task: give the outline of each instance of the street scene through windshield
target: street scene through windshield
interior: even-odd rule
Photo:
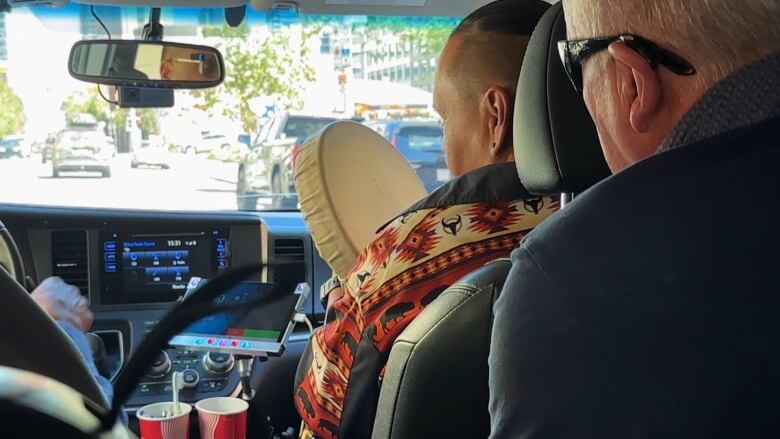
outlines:
[[[78,40],[108,38],[88,6],[73,5],[60,9],[14,9],[12,13],[0,13],[0,202],[60,206],[176,210],[293,210],[299,207],[294,181],[294,161],[305,140],[334,121],[350,120],[367,125],[391,142],[416,171],[429,192],[451,178],[442,153],[442,128],[432,105],[433,80],[439,53],[458,20],[451,18],[305,15],[287,12],[249,13],[241,27],[228,27],[221,9],[163,9],[164,40],[214,46],[224,54],[225,83],[210,89],[176,91],[172,109],[124,109],[106,102],[111,90],[73,80],[67,70],[69,48]],[[113,38],[140,39],[150,11],[145,8],[95,7],[95,11]]]

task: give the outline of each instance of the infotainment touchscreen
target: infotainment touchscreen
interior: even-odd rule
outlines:
[[[228,266],[228,239],[219,229],[207,232],[168,234],[154,234],[111,232],[105,234],[101,237],[102,255],[102,304],[114,304],[164,302],[175,301],[184,294],[190,278],[195,277],[211,279]]]
[[[170,345],[199,350],[251,355],[266,354],[281,354],[294,325],[292,320],[295,314],[302,311],[309,294],[309,287],[305,284],[299,284],[295,290],[279,296],[277,300],[253,306],[243,307],[207,317],[190,326],[169,342]],[[234,304],[247,303],[265,294],[269,294],[274,286],[270,284],[251,282],[242,282],[215,298],[215,304]]]

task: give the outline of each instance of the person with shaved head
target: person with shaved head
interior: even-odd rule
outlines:
[[[434,107],[441,117],[444,134],[443,145],[448,166],[453,175],[458,177],[487,165],[514,162],[513,133],[512,127],[515,91],[523,59],[532,30],[539,18],[549,5],[540,1],[510,1],[504,0],[491,3],[481,8],[462,21],[453,33],[443,51],[437,72],[434,93]]]
[[[451,36],[442,55],[435,81],[435,106],[443,120],[444,141],[447,163],[455,178],[393,219],[378,232],[377,238],[364,249],[345,278],[326,282],[321,292],[327,302],[327,323],[315,332],[302,359],[295,387],[295,403],[303,422],[301,438],[346,439],[371,437],[385,367],[394,342],[415,318],[446,289],[461,278],[495,260],[507,257],[527,233],[558,210],[558,200],[531,195],[521,186],[513,160],[512,127],[515,89],[530,34],[550,4],[537,0],[500,0],[482,7],[463,20]]]
[[[557,438],[780,437],[777,409],[780,404],[780,279],[777,274],[780,266],[780,90],[780,0],[563,0],[569,40],[559,42],[561,59],[574,87],[581,93],[596,125],[604,154],[614,175],[575,199],[564,211],[529,234],[512,256],[513,268],[495,309],[490,365],[492,438]]]

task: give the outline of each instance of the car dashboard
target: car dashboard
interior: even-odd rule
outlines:
[[[131,210],[82,209],[4,205],[0,207],[0,218],[5,223],[19,248],[25,268],[29,288],[51,276],[57,276],[78,287],[89,300],[95,318],[92,330],[100,354],[95,359],[101,373],[114,380],[141,340],[177,302],[192,277],[210,278],[230,269],[260,263],[270,266],[252,280],[264,282],[287,280],[308,283],[315,292],[330,275],[330,270],[317,253],[300,212],[151,212]],[[236,395],[240,392],[238,372],[231,355],[215,352],[198,352],[170,346],[159,354],[127,404],[130,412],[144,405],[170,399],[172,372],[185,372],[181,399],[186,402],[195,402],[206,397]],[[324,312],[316,294],[312,294],[304,309],[312,322],[321,322]],[[289,343],[299,348],[309,340],[308,328],[300,327],[294,332]],[[256,361],[253,367],[253,376],[260,375],[273,358],[263,363]]]

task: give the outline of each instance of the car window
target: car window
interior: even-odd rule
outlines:
[[[326,119],[304,118],[290,117],[288,119],[283,132],[286,138],[295,138],[297,141],[302,142],[310,137],[323,128],[337,120],[338,119]]]
[[[392,17],[365,15],[330,16],[282,12],[262,13],[249,9],[243,25],[233,29],[225,23],[224,10],[165,7],[161,17],[166,40],[215,46],[223,53],[226,75],[224,84],[210,89],[176,91],[173,108],[120,108],[107,102],[107,90],[75,80],[66,71],[70,47],[79,40],[109,38],[88,7],[72,2],[61,8],[16,8],[0,17],[0,111],[0,139],[20,141],[22,153],[11,148],[0,156],[0,187],[25,189],[0,191],[0,202],[59,206],[177,210],[273,210],[298,208],[293,161],[304,141],[335,120],[351,120],[386,126],[385,121],[413,124],[437,118],[432,105],[433,80],[439,54],[460,19],[431,17]],[[135,39],[141,36],[149,16],[149,8],[100,6],[94,8],[113,38]],[[435,133],[424,130],[404,134],[412,147],[429,155],[404,154],[423,178],[430,174],[418,161],[426,159],[437,171],[445,167]],[[446,181],[441,177],[426,187]],[[136,154],[154,148],[154,153]]]
[[[442,145],[442,138],[443,134],[441,128],[432,126],[431,127],[417,126],[415,127],[407,127],[399,129],[397,136],[404,141],[407,146],[413,149],[424,151],[432,151],[434,152],[441,151]]]

